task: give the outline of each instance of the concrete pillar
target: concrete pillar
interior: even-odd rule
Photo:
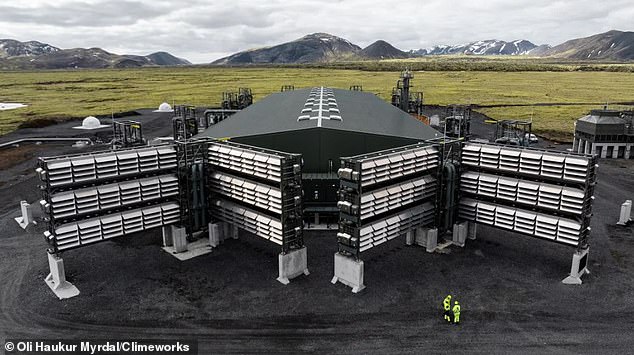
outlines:
[[[477,229],[477,224],[474,222],[468,222],[468,225],[467,238],[471,240],[475,240],[476,239]]]
[[[185,228],[181,228],[173,225],[171,226],[171,230],[174,252],[179,253],[184,252],[188,250],[187,236]]]
[[[330,283],[335,284],[340,282],[347,286],[351,287],[353,293],[357,293],[365,288],[364,281],[364,263],[360,260],[356,260],[352,257],[343,255],[339,253],[335,253],[334,262],[334,276]]]
[[[589,154],[591,153],[592,143],[590,141],[586,141],[585,150],[584,154]]]
[[[579,139],[578,147],[576,152],[578,153],[582,153],[584,148],[584,141],[583,139]]]
[[[462,222],[454,224],[453,229],[453,235],[452,240],[453,244],[462,247],[464,247],[467,235],[467,221]]]
[[[406,245],[410,246],[414,244],[416,235],[415,234],[415,230],[411,229],[407,231],[406,236]]]
[[[281,252],[278,257],[278,262],[279,276],[276,280],[285,285],[286,285],[294,278],[301,275],[308,275],[310,274],[307,267],[307,250],[306,247],[291,251],[285,254]]]
[[[626,147],[625,158],[626,159],[630,159],[631,155],[632,147],[633,146],[628,144]]]
[[[436,250],[437,246],[438,230],[436,229],[422,228],[417,228],[416,232],[416,236],[415,243],[420,246],[425,247],[428,253],[432,253]]]
[[[218,247],[222,241],[221,228],[220,223],[209,223],[208,225],[209,243],[212,248]]]
[[[230,234],[232,239],[238,239],[239,237],[239,228],[235,225],[231,225],[231,234]]]
[[[221,222],[222,235],[224,236],[224,239],[227,239],[227,236],[231,235],[231,227],[229,223],[225,222]]]
[[[161,227],[163,239],[163,245],[164,247],[168,247],[173,245],[173,237],[171,231],[171,226],[165,226]]]
[[[562,279],[562,283],[567,284],[574,284],[578,285],[582,284],[581,277],[585,274],[591,274],[587,266],[588,262],[588,258],[589,248],[580,251],[576,251],[573,255],[570,275],[563,280]]]
[[[631,221],[632,200],[626,200],[621,206],[620,213],[620,217],[618,223],[617,221],[617,225],[625,225]]]
[[[617,145],[615,145],[613,150],[612,157],[613,158],[615,159],[619,157],[618,156],[619,146]]]
[[[576,152],[578,148],[579,140],[577,137],[574,137],[573,140],[573,148],[572,146],[573,152]]]
[[[29,226],[28,225],[32,223],[35,224],[35,222],[32,215],[32,207],[27,201],[24,200],[20,201],[20,206],[21,216],[13,219],[19,224],[21,228],[25,229]]]
[[[44,281],[59,299],[67,299],[79,295],[79,290],[73,285],[66,280],[63,259],[48,252],[48,259],[50,272]]]

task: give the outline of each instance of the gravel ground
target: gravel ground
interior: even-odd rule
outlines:
[[[239,240],[229,240],[209,254],[182,263],[160,249],[160,231],[145,232],[63,253],[67,276],[82,292],[77,298],[59,301],[42,281],[48,272],[42,223],[23,232],[13,220],[18,214],[18,200],[39,200],[33,169],[36,156],[72,153],[78,149],[62,145],[32,145],[17,155],[16,161],[0,171],[0,195],[5,202],[0,207],[0,275],[0,337],[83,339],[116,337],[169,339],[198,338],[201,353],[296,353],[300,352],[357,353],[629,353],[634,345],[634,274],[634,226],[615,227],[621,202],[634,198],[634,161],[601,160],[595,202],[589,266],[592,272],[581,286],[563,285],[560,281],[568,274],[573,250],[568,247],[479,225],[478,237],[463,248],[451,247],[448,254],[427,254],[423,248],[404,245],[404,239],[394,240],[364,254],[366,289],[357,295],[341,284],[331,285],[336,244],[334,232],[307,232],[305,238],[309,256],[310,276],[301,276],[285,286],[276,281],[278,247],[252,235],[240,234]],[[462,325],[445,325],[441,312],[442,299],[450,292],[462,305]],[[0,152],[0,161],[10,153],[6,150]],[[168,129],[157,122],[157,130]]]

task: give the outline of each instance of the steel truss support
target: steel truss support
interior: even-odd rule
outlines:
[[[191,239],[193,233],[206,229],[210,219],[208,208],[210,204],[209,192],[208,167],[208,149],[209,139],[204,138],[202,139],[194,139],[179,141],[175,142],[177,154],[177,173],[179,186],[180,223],[186,230],[187,237]]]

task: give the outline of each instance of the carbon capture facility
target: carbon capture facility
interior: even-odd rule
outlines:
[[[571,247],[573,251],[572,267],[564,283],[581,283],[581,276],[587,272],[591,216],[597,165],[597,155],[470,141],[468,113],[450,115],[457,134],[447,135],[420,121],[421,94],[412,96],[409,91],[410,72],[394,91],[393,106],[356,86],[348,90],[324,87],[297,89],[289,85],[253,104],[250,90],[241,90],[239,96],[227,96],[227,106],[204,114],[193,108],[174,106],[174,141],[156,145],[136,145],[142,137],[122,129],[124,138],[118,149],[74,155],[39,158],[37,170],[43,194],[40,204],[46,215],[49,266],[51,270],[46,282],[59,298],[73,297],[80,292],[64,278],[63,252],[151,229],[162,232],[165,250],[182,259],[204,254],[227,238],[237,238],[241,230],[265,239],[279,248],[277,281],[286,284],[295,277],[309,274],[308,252],[304,242],[305,229],[320,229],[332,235],[338,251],[334,256],[334,274],[327,277],[334,283],[340,282],[358,292],[365,288],[363,253],[403,234],[408,245],[421,245],[430,253],[449,244],[464,246],[468,238],[476,238],[478,224]]]

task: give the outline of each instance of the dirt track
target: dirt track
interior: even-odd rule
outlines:
[[[160,235],[156,231],[135,235],[64,253],[67,276],[82,292],[79,297],[63,301],[57,300],[43,282],[48,269],[41,224],[24,233],[14,221],[20,198],[32,202],[39,198],[29,161],[0,172],[0,195],[5,203],[0,206],[0,272],[3,281],[0,290],[0,337],[55,338],[197,338],[203,353],[287,352],[388,353],[450,352],[455,353],[629,353],[634,345],[634,256],[634,226],[615,228],[620,202],[634,197],[634,161],[601,161],[591,236],[590,270],[581,287],[560,284],[569,270],[572,248],[479,226],[478,238],[462,248],[452,247],[449,254],[428,254],[420,247],[406,247],[400,238],[365,254],[366,289],[355,296],[346,286],[330,284],[336,244],[333,233],[309,232],[306,237],[311,275],[294,280],[287,287],[276,282],[278,248],[254,236],[241,235],[239,240],[229,240],[210,254],[182,263],[160,250]],[[440,306],[447,292],[461,300],[463,324],[454,328],[443,323]],[[38,146],[32,156],[73,151],[68,147]]]

